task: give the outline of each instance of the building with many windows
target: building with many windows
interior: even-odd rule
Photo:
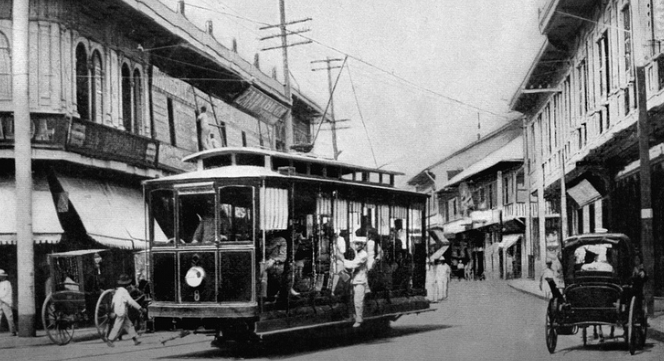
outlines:
[[[539,16],[541,32],[546,36],[546,40],[517,93],[513,96],[511,108],[525,115],[526,164],[528,187],[540,204],[551,201],[561,209],[561,222],[557,225],[541,224],[534,228],[533,237],[540,246],[533,254],[538,272],[542,269],[545,259],[555,257],[555,252],[547,252],[547,235],[556,230],[561,238],[602,228],[627,234],[636,244],[642,255],[651,257],[652,285],[656,296],[664,296],[664,192],[664,126],[664,118],[661,111],[664,107],[664,2],[659,0],[549,0],[542,2]],[[652,247],[644,247],[644,228],[643,221],[652,220]],[[652,201],[652,208],[642,202],[643,196]],[[542,214],[544,206],[538,206],[538,213]]]
[[[284,115],[290,110],[294,118],[294,140],[303,143],[310,143],[313,120],[321,117],[322,109],[300,92],[294,92],[292,99],[286,99],[284,87],[277,79],[262,72],[256,63],[246,61],[214,38],[210,20],[202,30],[185,17],[183,1],[175,11],[158,0],[131,1],[127,0],[34,0],[29,3],[29,99],[32,130],[33,194],[32,202],[36,265],[36,285],[43,284],[45,255],[55,250],[108,247],[140,250],[146,247],[141,181],[147,179],[189,170],[192,165],[183,163],[181,158],[202,149],[205,140],[214,146],[258,147],[285,151]],[[3,207],[0,217],[0,265],[11,274],[11,282],[16,283],[16,224],[15,203],[22,201],[15,197],[13,96],[12,91],[12,1],[4,0],[0,2],[0,201]],[[37,287],[37,305],[44,298],[43,289]]]
[[[522,270],[530,264],[526,252],[521,250],[526,247],[523,235],[526,227],[526,192],[523,165],[522,120],[513,121],[430,166],[409,180],[408,184],[421,192],[430,193],[428,228],[431,235],[435,240],[446,239],[451,245],[445,253],[446,260],[454,265],[461,260],[465,264],[470,263],[475,275],[493,278],[522,277]],[[547,216],[555,219],[555,213],[552,208]]]

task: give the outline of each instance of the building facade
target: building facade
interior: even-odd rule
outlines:
[[[147,248],[141,180],[191,170],[192,165],[181,161],[183,157],[203,149],[205,129],[214,146],[257,147],[285,151],[284,115],[290,111],[293,116],[293,138],[300,143],[310,143],[313,120],[321,117],[322,108],[299,92],[294,92],[292,99],[287,99],[281,83],[215,40],[210,21],[201,29],[187,19],[183,6],[171,10],[158,0],[135,1],[121,0],[30,0],[29,33],[29,95],[34,189],[32,203],[36,285],[44,284],[46,253],[85,248],[116,248],[139,250]],[[0,267],[11,273],[10,280],[16,285],[16,203],[21,201],[15,197],[13,96],[12,91],[12,0],[0,1],[0,195],[3,211],[0,215]],[[41,286],[36,289],[37,306],[45,296]]]
[[[428,228],[434,239],[444,238],[450,242],[449,251],[445,252],[446,260],[454,265],[460,262],[471,265],[472,275],[479,278],[505,278],[534,277],[533,272],[534,263],[529,238],[525,237],[527,224],[536,224],[538,220],[535,210],[537,204],[530,204],[530,214],[526,198],[527,193],[523,157],[522,121],[517,119],[425,169],[410,180],[408,184],[423,192],[430,194]],[[546,207],[545,222],[554,223],[558,216],[555,207],[549,203]]]
[[[557,228],[561,238],[605,228],[612,232],[624,232],[634,241],[639,252],[647,258],[645,264],[653,274],[651,294],[664,296],[664,226],[664,186],[662,182],[664,153],[664,120],[661,110],[664,105],[664,55],[661,41],[664,37],[664,2],[657,0],[622,0],[584,1],[551,0],[542,2],[540,13],[540,29],[546,40],[517,93],[513,97],[511,108],[525,115],[526,167],[530,180],[528,187],[540,203],[551,201],[563,210]],[[541,270],[545,259],[553,256],[546,253],[547,228],[540,224],[533,234],[539,237],[540,249],[534,253],[537,269]],[[652,233],[643,223],[652,222]]]

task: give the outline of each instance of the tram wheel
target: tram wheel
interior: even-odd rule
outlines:
[[[72,340],[74,332],[74,322],[68,315],[59,310],[51,293],[46,299],[42,307],[42,320],[44,328],[49,338],[54,343],[58,345],[66,345]]]

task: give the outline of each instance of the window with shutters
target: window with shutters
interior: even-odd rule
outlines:
[[[91,88],[90,92],[91,98],[90,104],[92,105],[91,120],[97,123],[103,123],[103,113],[104,115],[103,106],[103,67],[101,57],[99,51],[93,51],[91,66],[92,65],[91,73],[92,75],[91,82]]]
[[[134,70],[132,82],[133,82],[133,111],[133,133],[138,134],[144,134],[143,123],[143,94],[142,77],[140,72],[137,68],[136,70]]]
[[[89,99],[90,89],[87,50],[83,44],[79,44],[76,49],[76,99],[78,112],[81,119],[91,120]]]
[[[11,51],[9,43],[7,38],[4,33],[0,32],[0,99],[11,99],[12,95],[12,82],[11,65],[12,67],[11,58]]]

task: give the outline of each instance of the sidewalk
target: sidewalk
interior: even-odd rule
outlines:
[[[34,347],[38,346],[55,345],[49,338],[44,330],[36,330],[36,337],[23,337],[13,336],[8,332],[0,333],[0,350],[4,349]],[[87,341],[97,339],[101,342],[97,329],[94,327],[75,329],[72,341],[69,343],[74,343],[82,341]]]
[[[531,279],[515,279],[508,281],[508,285],[513,288],[522,292],[533,295],[542,299],[547,300],[544,292],[539,289],[539,282]],[[656,336],[659,340],[664,339],[664,313],[660,312],[657,312],[654,317],[649,317],[648,320],[649,325],[648,332],[648,337]]]

